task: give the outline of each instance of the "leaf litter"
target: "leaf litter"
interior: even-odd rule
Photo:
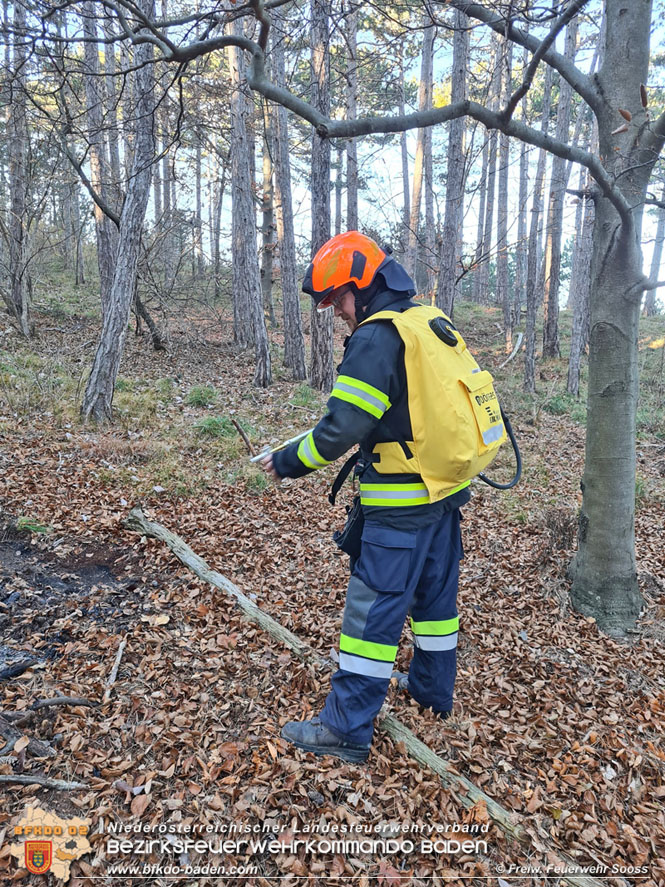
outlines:
[[[214,825],[234,821],[268,822],[294,829],[313,822],[332,824],[406,822],[425,825],[482,821],[485,810],[466,811],[457,794],[412,760],[403,746],[377,731],[368,765],[353,765],[296,752],[279,737],[283,722],[317,714],[327,693],[329,675],[301,662],[239,616],[227,599],[187,571],[162,544],[123,531],[119,521],[139,498],[147,509],[277,620],[327,657],[339,633],[347,576],[346,560],[329,541],[344,511],[327,507],[328,474],[263,488],[244,472],[243,443],[233,457],[197,440],[191,429],[202,410],[186,407],[186,387],[157,413],[155,425],[99,432],[63,427],[40,416],[0,427],[0,502],[7,531],[0,545],[2,576],[0,619],[7,662],[33,655],[38,664],[3,685],[2,712],[27,712],[35,699],[64,695],[100,701],[122,637],[127,641],[110,700],[99,706],[46,708],[30,726],[31,734],[54,745],[56,756],[38,760],[15,748],[0,764],[0,773],[35,772],[88,783],[88,790],[68,794],[34,787],[5,787],[0,831],[33,799],[63,815],[85,815],[96,829],[101,821]],[[408,728],[527,827],[532,847],[519,846],[490,823],[487,857],[414,855],[304,858],[303,853],[259,854],[250,859],[259,869],[246,883],[370,883],[428,883],[449,873],[459,884],[486,883],[498,863],[548,865],[548,846],[584,864],[647,866],[646,887],[665,884],[665,752],[661,743],[665,718],[663,501],[651,497],[637,512],[638,568],[646,605],[636,633],[623,642],[600,634],[594,622],[570,610],[566,570],[572,551],[584,451],[583,429],[565,418],[543,413],[537,427],[518,411],[514,420],[525,457],[525,481],[507,497],[476,484],[463,524],[465,555],[461,570],[459,663],[454,716],[444,724],[391,686],[387,702]],[[289,407],[296,385],[283,378],[266,392],[251,388],[251,357],[220,348],[209,329],[194,350],[185,339],[166,356],[147,354],[129,341],[123,369],[147,380],[171,376],[217,388],[217,409],[251,426],[257,446],[313,424],[326,399]],[[104,838],[93,834],[94,857],[73,865],[73,883],[83,885],[106,870]],[[193,489],[155,475],[155,453],[173,459]],[[43,535],[11,529],[13,518],[25,512],[37,516],[51,531]],[[0,850],[0,876],[15,877],[6,842]],[[411,646],[405,632],[395,668],[407,670]],[[249,859],[221,857],[214,862],[240,866]],[[657,472],[648,461],[640,471]]]

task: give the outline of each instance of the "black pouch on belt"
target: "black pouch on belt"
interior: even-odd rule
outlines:
[[[360,500],[360,495],[355,495],[351,506],[347,506],[347,518],[344,528],[340,531],[333,532],[333,540],[340,549],[350,556],[352,562],[359,558],[361,547],[361,540],[364,523],[364,517]]]

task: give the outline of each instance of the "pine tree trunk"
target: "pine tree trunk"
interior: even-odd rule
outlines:
[[[418,244],[420,232],[420,212],[425,160],[426,129],[420,127],[417,134],[417,140],[413,174],[413,179],[406,260],[405,265],[418,287]],[[426,11],[423,16],[423,39],[418,107],[420,111],[426,110],[431,106],[432,94],[434,27],[431,22],[431,18]]]
[[[478,294],[480,302],[486,304],[490,302],[490,262],[492,251],[494,203],[495,199],[497,154],[498,135],[496,129],[489,132],[487,184],[485,206],[485,213],[481,254],[484,258],[480,267]],[[488,103],[491,110],[496,110],[499,102],[501,83],[501,49],[500,40],[497,36],[493,41],[494,45],[490,91]]]
[[[567,183],[567,161],[561,157],[553,156],[552,166],[546,245],[545,264],[544,316],[543,329],[543,358],[553,358],[560,357],[560,349],[558,327],[563,215],[563,208]],[[561,77],[557,111],[557,120],[555,138],[560,142],[569,143],[569,136],[572,87]],[[572,62],[575,57],[577,42],[577,20],[573,19],[566,29],[565,57]]]
[[[14,4],[14,16],[13,55],[9,98],[10,106],[8,126],[9,138],[9,185],[10,207],[8,227],[9,253],[9,273],[7,307],[16,319],[23,336],[30,337],[33,333],[29,309],[30,297],[28,282],[28,178],[29,174],[28,159],[29,142],[26,93],[28,48],[25,36],[26,10],[22,2]]]
[[[345,151],[341,142],[339,142],[336,149],[335,174],[335,220],[334,229],[335,235],[340,234],[342,230],[342,202],[343,180],[343,166]]]
[[[527,237],[528,170],[529,166],[529,146],[523,141],[520,145],[519,182],[517,244],[515,252],[515,286],[512,327],[517,329],[521,323],[521,311],[526,299],[526,277],[528,256]],[[521,118],[524,123],[528,124],[527,101],[527,95],[521,101]],[[525,48],[522,63],[522,70],[527,69],[530,53]]]
[[[503,320],[506,354],[512,353],[512,325],[513,317],[511,291],[509,285],[508,260],[508,178],[510,158],[510,141],[508,136],[501,132],[499,140],[499,161],[497,223],[497,301],[503,310]],[[504,107],[510,96],[511,90],[512,58],[512,42],[503,40],[501,57],[502,77],[502,95],[501,103]]]
[[[406,253],[409,238],[410,202],[409,166],[407,132],[402,132],[400,136],[400,143],[402,167],[403,206],[402,219],[402,239],[403,249]],[[400,40],[399,51],[399,116],[405,116],[405,86],[403,45]]]
[[[262,168],[263,178],[262,201],[262,220],[261,276],[263,305],[268,314],[272,328],[276,327],[276,320],[273,296],[273,253],[275,241],[274,234],[274,226],[273,159],[275,146],[270,113],[267,102],[263,100],[264,135],[263,144],[263,158]]]
[[[589,298],[590,274],[593,246],[593,233],[595,212],[594,201],[590,198],[580,200],[581,218],[580,223],[576,227],[578,243],[571,275],[571,290],[573,314],[567,384],[567,391],[575,396],[579,395],[580,371],[582,354],[588,343],[589,327]],[[587,177],[586,172],[580,176],[580,191]]]
[[[346,43],[348,52],[346,70],[346,93],[347,119],[352,120],[356,119],[357,113],[357,11],[356,0],[351,0],[346,15]],[[355,139],[349,139],[346,146],[347,164],[346,168],[347,190],[347,215],[346,230],[358,230],[358,173],[357,144]]]
[[[82,7],[83,30],[86,40],[84,44],[86,112],[88,131],[90,178],[92,186],[106,204],[114,206],[113,192],[110,186],[111,174],[104,139],[104,123],[103,116],[104,106],[103,83],[100,71],[96,21],[96,8],[93,2],[86,0]],[[111,287],[113,282],[118,244],[117,230],[114,224],[96,203],[94,209],[101,302],[103,316],[109,304]]]
[[[314,132],[312,138],[311,174],[312,228],[312,239],[311,248],[312,256],[330,238],[330,143]],[[329,37],[330,0],[311,0],[312,16],[311,37],[312,105],[327,116],[330,112],[329,84],[330,80]],[[313,387],[323,391],[331,390],[334,380],[333,355],[333,318],[331,310],[319,312],[312,306],[311,319],[311,361],[310,382]]]
[[[82,420],[111,421],[113,394],[121,359],[136,282],[137,266],[142,228],[150,190],[151,166],[154,156],[153,118],[154,108],[153,70],[152,66],[153,46],[148,42],[137,46],[134,53],[137,102],[135,112],[135,131],[133,153],[133,164],[121,215],[117,257],[108,302],[103,313],[100,340],[85,392],[81,409]],[[152,0],[143,0],[140,8],[147,17],[153,13]]]
[[[220,249],[221,231],[221,216],[227,169],[227,162],[222,160],[217,154],[217,176],[214,185],[214,194],[213,217],[212,236],[213,271],[214,279],[214,296],[216,300],[220,298],[221,294],[221,253]]]
[[[439,265],[437,292],[437,306],[452,319],[457,288],[456,281],[462,248],[463,208],[466,171],[465,132],[464,117],[450,121],[447,156],[446,196]],[[454,21],[453,56],[452,69],[451,104],[467,98],[467,71],[469,44],[468,16],[464,13],[456,10]]]
[[[300,301],[296,276],[296,258],[291,187],[288,121],[286,110],[281,104],[274,109],[275,147],[275,208],[278,246],[280,259],[281,286],[284,321],[284,365],[290,368],[294,379],[303,380],[307,378],[305,345],[302,324]],[[283,19],[274,14],[274,20],[280,31],[273,43],[273,71],[276,85],[282,87],[286,84],[284,49],[282,34]]]
[[[655,281],[659,280],[660,268],[663,250],[663,245],[665,241],[665,205],[658,208],[658,216],[657,229],[652,258],[650,273],[650,279]],[[646,316],[655,316],[657,313],[656,300],[657,290],[651,290],[646,293],[645,302],[645,312]],[[665,186],[664,184],[660,199],[662,203],[665,203]]]
[[[526,285],[526,314],[525,339],[524,390],[528,392],[535,392],[535,359],[536,321],[538,302],[538,292],[539,228],[542,209],[546,156],[546,152],[540,148],[534,187],[529,236]],[[543,92],[543,103],[541,121],[541,132],[547,133],[551,104],[552,70],[548,65],[545,70],[545,80]]]
[[[251,112],[251,104],[247,92],[243,52],[239,47],[229,46],[228,52],[233,92],[231,100],[232,239],[232,294],[234,310],[234,329],[236,342],[242,347],[255,345],[255,367],[254,384],[266,388],[271,382],[271,364],[268,338],[262,302],[262,295],[256,236],[256,216],[253,197],[248,131],[248,119]],[[234,20],[229,27],[231,32],[238,37],[242,34],[242,20]]]
[[[482,161],[481,172],[478,189],[480,193],[477,225],[476,246],[473,269],[472,292],[472,300],[477,303],[482,301],[481,291],[482,285],[482,264],[485,260],[484,251],[484,230],[485,210],[487,194],[487,183],[489,160],[489,139],[486,135],[482,151]]]

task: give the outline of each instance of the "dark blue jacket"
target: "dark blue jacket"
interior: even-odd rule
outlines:
[[[368,463],[360,478],[363,483],[422,483],[421,476],[411,474],[389,475],[377,472],[372,461],[372,450],[378,442],[413,440],[409,414],[403,341],[390,321],[378,321],[357,328],[346,340],[343,360],[338,368],[339,376],[327,404],[328,411],[305,441],[274,453],[273,464],[278,476],[297,478],[337,460],[353,446],[360,445],[362,459]],[[470,499],[469,489],[465,489],[439,502],[395,507],[363,505],[365,519],[403,529],[418,528],[439,519],[445,512],[466,504]],[[370,302],[365,313],[366,318],[385,309],[403,311],[417,305],[403,294],[384,288]]]

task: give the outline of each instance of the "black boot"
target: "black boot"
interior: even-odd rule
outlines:
[[[297,747],[318,755],[330,754],[351,762],[362,762],[366,760],[369,754],[370,744],[355,744],[341,739],[324,725],[318,716],[304,722],[291,721],[284,725],[281,732],[282,737],[292,743]]]

